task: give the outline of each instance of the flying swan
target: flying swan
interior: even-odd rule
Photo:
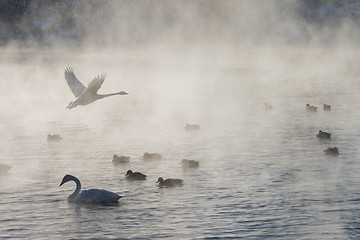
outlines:
[[[97,92],[100,88],[106,78],[106,74],[99,75],[92,80],[86,87],[78,80],[74,73],[74,69],[68,66],[65,70],[65,78],[68,85],[71,90],[76,97],[75,101],[69,103],[69,105],[65,108],[71,109],[79,105],[86,105],[103,98],[115,95],[127,95],[128,93],[121,91],[116,93],[104,94],[98,94]]]
[[[81,191],[81,184],[78,178],[75,177],[71,175],[65,175],[60,184],[59,187],[63,185],[65,183],[69,181],[74,181],[76,184],[76,188],[74,192],[70,195],[69,194],[68,201],[71,202],[77,203],[92,204],[105,204],[118,203],[118,200],[122,197],[115,193],[105,190],[94,189],[86,190]]]

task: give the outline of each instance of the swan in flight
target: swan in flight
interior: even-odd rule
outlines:
[[[86,105],[103,98],[115,95],[127,95],[128,93],[121,91],[116,93],[104,94],[98,94],[97,92],[100,88],[106,78],[106,74],[99,75],[92,80],[86,87],[78,80],[74,73],[74,69],[68,66],[65,70],[65,77],[66,81],[76,98],[75,101],[69,103],[69,105],[65,108],[71,109],[79,105]]]
[[[118,203],[118,200],[122,197],[115,193],[105,190],[94,189],[86,190],[81,191],[81,184],[78,178],[75,177],[71,175],[65,175],[60,184],[59,187],[63,185],[65,183],[69,181],[74,181],[76,184],[76,188],[74,192],[68,197],[68,201],[71,202],[89,204],[105,204]]]

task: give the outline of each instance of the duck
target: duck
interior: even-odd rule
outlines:
[[[199,163],[198,161],[183,159],[180,164],[181,164],[184,169],[189,168],[194,168],[199,167]]]
[[[48,134],[47,137],[47,141],[57,141],[62,140],[62,137],[58,134]]]
[[[188,131],[193,131],[200,130],[200,125],[196,124],[191,124],[187,123],[185,126],[185,130]]]
[[[155,183],[158,183],[159,187],[179,187],[183,186],[183,180],[181,179],[175,179],[169,178],[165,180],[161,177],[159,177],[157,182]]]
[[[317,138],[322,139],[329,139],[331,138],[331,134],[327,132],[323,132],[322,130],[319,130],[318,134],[316,136]]]
[[[326,111],[331,111],[331,105],[324,104],[323,106],[323,110]]]
[[[163,156],[157,153],[151,153],[145,152],[143,155],[143,159],[146,160],[160,160],[162,157]]]
[[[4,164],[0,164],[0,174],[7,174],[8,170],[10,170],[12,167],[8,165]]]
[[[95,189],[85,190],[81,191],[81,184],[79,179],[74,176],[68,174],[63,177],[63,178],[59,186],[59,187],[63,185],[65,183],[70,181],[74,181],[76,184],[76,188],[74,192],[67,198],[68,202],[74,203],[89,204],[109,204],[118,203],[118,200],[123,196],[120,196],[116,193],[105,190]]]
[[[264,106],[266,110],[271,110],[273,107],[266,102],[265,102]]]
[[[317,112],[317,107],[313,106],[309,105],[311,104],[306,104],[306,106],[305,107],[307,112]]]
[[[140,180],[146,180],[146,178],[147,176],[139,172],[132,172],[132,170],[128,170],[125,176],[126,176],[126,179],[129,180],[133,181]]]
[[[328,148],[324,150],[324,154],[330,156],[338,156],[339,154],[338,148],[337,147],[333,147],[332,149],[332,147],[328,147]]]
[[[119,156],[115,154],[113,157],[113,160],[112,161],[114,165],[117,165],[123,163],[128,163],[130,158],[129,156]]]

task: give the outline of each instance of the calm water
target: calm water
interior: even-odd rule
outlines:
[[[329,50],[288,50],[280,56],[264,51],[248,52],[209,52],[157,55],[153,53],[143,56],[139,54],[98,55],[92,54],[25,53],[3,52],[0,63],[2,71],[0,115],[1,141],[1,163],[13,166],[7,175],[0,177],[0,239],[21,239],[228,239],[240,238],[251,239],[356,239],[360,236],[360,158],[360,121],[358,117],[359,97],[359,72],[356,68],[360,55],[353,52],[331,58],[325,57]],[[69,65],[74,66],[76,75],[85,85],[98,74],[105,71],[109,74],[99,93],[127,90],[131,95],[113,97],[70,110],[64,109],[73,97],[63,77],[64,68]],[[97,188],[110,190],[123,196],[118,206],[84,206],[68,203],[66,197],[74,191],[75,184],[71,182],[58,187],[65,173],[79,177],[84,189]],[[185,184],[181,188],[159,189],[155,182],[160,177],[182,178]],[[146,182],[126,182],[124,176],[128,169],[145,173],[148,177]],[[178,163],[184,158],[200,161],[200,168],[184,172]],[[144,152],[158,152],[164,156],[161,161],[145,162],[140,158]],[[130,163],[114,166],[111,159],[114,154],[131,156]],[[339,146],[340,157],[325,157],[322,150],[330,146]],[[314,135],[321,129],[332,133],[331,141],[319,142]],[[201,124],[201,131],[184,132],[186,122]],[[59,133],[64,139],[59,142],[46,142],[47,133]],[[320,110],[314,114],[305,113],[304,108],[306,103],[318,106]],[[322,112],[322,103],[332,104],[331,113]],[[274,106],[272,111],[264,111],[264,101]]]

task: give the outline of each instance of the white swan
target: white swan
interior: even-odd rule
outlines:
[[[78,178],[75,177],[71,175],[65,175],[60,184],[59,187],[65,183],[69,181],[74,181],[76,184],[76,188],[74,192],[70,195],[69,194],[68,201],[71,202],[79,203],[92,204],[101,204],[118,203],[118,200],[122,197],[115,193],[105,190],[94,189],[86,190],[81,191],[81,184]]]
[[[69,105],[65,108],[71,109],[79,105],[86,105],[103,98],[115,95],[127,95],[128,93],[121,91],[116,93],[104,94],[98,94],[97,92],[100,88],[106,78],[106,74],[99,75],[92,80],[86,88],[76,77],[73,68],[67,67],[65,70],[65,77],[66,81],[76,98],[75,101],[69,103]]]

